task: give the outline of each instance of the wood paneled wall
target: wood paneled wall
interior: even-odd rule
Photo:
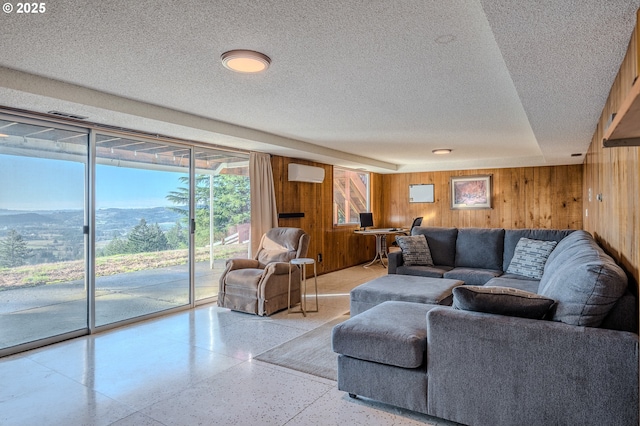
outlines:
[[[377,227],[400,227],[410,225],[414,217],[423,216],[425,226],[582,229],[582,166],[566,166],[476,170],[471,171],[410,173],[382,175],[373,173],[371,177],[372,196],[371,207]],[[333,271],[360,264],[372,259],[375,253],[375,241],[373,237],[354,234],[355,226],[334,226],[333,221],[333,166],[308,161],[276,156],[272,156],[272,163],[278,213],[305,213],[303,218],[279,219],[279,225],[304,228],[310,235],[310,244],[308,256],[318,259],[318,254],[322,254],[322,261],[317,264],[319,274]],[[449,198],[449,178],[462,175],[493,174],[493,208],[489,210],[451,210]],[[325,179],[323,183],[288,182],[287,177],[288,166],[291,162],[325,168]],[[435,187],[435,203],[409,203],[408,192],[409,183],[433,183]]]
[[[636,25],[629,47],[597,125],[585,162],[584,173],[584,188],[583,193],[585,214],[584,229],[592,233],[603,247],[623,266],[637,284],[639,280],[640,253],[639,249],[640,223],[640,168],[638,147],[603,148],[602,138],[611,114],[615,113],[631,88],[638,73],[638,54],[637,36],[638,26]],[[597,200],[600,193],[602,201]]]
[[[384,190],[382,208],[383,217],[388,219],[387,226],[397,227],[410,225],[414,217],[423,216],[423,226],[465,227],[521,228],[582,229],[582,165],[567,166],[491,169],[445,172],[427,172],[384,175],[382,179]],[[466,210],[450,210],[450,178],[458,176],[483,175],[492,174],[492,209]],[[409,203],[409,184],[434,184],[435,203]]]
[[[339,270],[351,266],[361,264],[372,259],[375,254],[375,239],[370,236],[357,235],[353,231],[358,228],[354,225],[334,226],[333,221],[333,166],[302,160],[276,156],[272,156],[272,164],[277,208],[279,213],[305,213],[303,218],[279,219],[279,226],[301,227],[310,235],[310,244],[308,256],[314,258],[318,261],[318,254],[322,254],[322,263],[317,261],[318,274]],[[295,163],[325,168],[325,178],[323,183],[289,182],[287,178],[288,164]],[[372,174],[371,185],[373,192],[371,203],[371,209],[375,217],[380,216],[381,190],[380,175]]]

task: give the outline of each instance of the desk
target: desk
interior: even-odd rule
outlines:
[[[404,234],[408,233],[410,229],[394,228],[380,228],[376,229],[362,230],[353,231],[357,234],[368,235],[374,235],[376,238],[376,255],[372,261],[364,266],[368,267],[379,261],[384,267],[388,267],[384,262],[384,258],[388,257],[387,245],[386,241],[387,235]]]

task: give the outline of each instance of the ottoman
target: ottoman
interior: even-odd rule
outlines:
[[[425,353],[427,348],[427,334],[426,313],[439,305],[434,305],[395,301],[389,301],[380,304],[365,312],[335,326],[332,331],[332,350],[338,354],[338,389],[347,392],[353,397],[357,395],[362,396],[423,413],[427,413],[427,387],[428,377],[426,373]]]
[[[386,301],[402,301],[429,304],[452,305],[452,289],[465,283],[459,280],[392,274],[380,277],[354,288],[350,293],[350,313],[352,317]]]

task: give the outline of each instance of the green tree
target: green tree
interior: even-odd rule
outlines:
[[[214,230],[216,234],[226,235],[230,227],[250,221],[250,183],[248,177],[239,175],[220,175],[215,177],[214,182],[214,198],[215,202],[214,215]]]
[[[248,177],[239,175],[222,174],[214,176],[213,181],[214,211],[214,233],[216,240],[224,237],[232,226],[250,221],[250,185]],[[195,239],[198,246],[206,245],[209,241],[210,217],[210,175],[198,174],[196,178],[195,193],[196,215],[196,230]],[[171,209],[183,215],[183,223],[188,226],[188,205],[189,197],[188,186],[183,186],[169,193],[167,199],[177,205]],[[180,182],[188,185],[189,179],[185,177]]]
[[[180,222],[181,221],[176,221],[175,225],[165,234],[168,242],[169,249],[182,249],[188,247],[188,235],[184,227]]]
[[[121,238],[115,233],[113,238],[102,251],[102,256],[109,256],[128,253],[128,247],[127,240]]]
[[[168,242],[166,237],[158,225],[156,224],[149,226],[144,218],[142,218],[137,226],[136,225],[128,235],[127,248],[129,253],[153,252],[167,250],[168,246]]]
[[[27,243],[19,233],[13,229],[8,231],[7,237],[4,240],[0,241],[0,266],[5,267],[17,267],[25,264],[27,259],[31,256],[32,250],[27,247]]]

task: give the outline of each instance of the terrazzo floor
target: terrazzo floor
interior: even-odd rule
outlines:
[[[320,311],[309,315],[278,313],[270,317],[261,317],[235,312],[210,305],[90,336],[83,337],[0,359],[0,425],[116,425],[121,426],[198,425],[454,425],[448,422],[365,399],[352,399],[337,389],[336,382],[255,360],[255,356],[319,326],[349,309],[349,291],[357,285],[387,273],[380,265],[368,268],[358,266],[318,277]]]

